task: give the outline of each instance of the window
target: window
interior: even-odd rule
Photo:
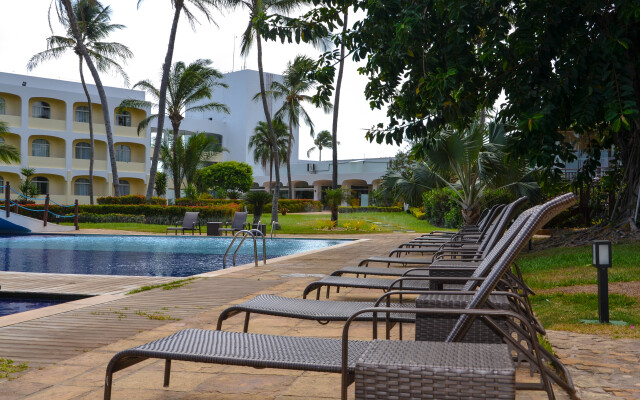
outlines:
[[[4,194],[4,178],[0,176],[0,194]]]
[[[6,104],[4,98],[0,97],[0,115],[4,115],[6,113],[5,104]]]
[[[86,142],[78,142],[75,146],[75,158],[78,159],[84,159],[86,160],[90,159],[90,152],[91,154],[90,144]]]
[[[121,113],[116,114],[116,124],[119,126],[125,126],[130,127],[131,125],[131,116],[130,112],[126,111],[122,111]]]
[[[50,105],[46,102],[40,101],[38,101],[32,104],[32,116],[33,118],[37,118],[50,119],[51,117],[51,110]]]
[[[130,183],[126,180],[119,179],[120,187],[120,194],[124,196],[129,195],[130,195]]]
[[[89,191],[90,183],[88,179],[84,178],[79,178],[75,181],[74,186],[74,195],[79,196],[87,196],[89,195]]]
[[[76,106],[75,117],[75,121],[77,122],[81,122],[88,123],[89,121],[89,108],[86,106],[78,106],[77,108]]]
[[[50,157],[50,145],[48,141],[44,139],[35,139],[32,143],[32,150],[31,154],[32,156],[41,157]]]
[[[38,191],[38,194],[42,194],[43,195],[49,193],[49,182],[47,178],[43,177],[35,177],[32,182],[34,183]]]
[[[127,145],[117,145],[116,148],[116,161],[123,162],[131,162],[131,150],[129,146]]]

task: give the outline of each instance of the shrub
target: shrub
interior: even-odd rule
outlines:
[[[265,191],[253,191],[245,194],[245,202],[253,208],[253,223],[256,224],[260,221],[264,209],[264,205],[272,201],[273,196],[269,193]]]
[[[404,208],[400,207],[387,207],[369,206],[367,207],[338,207],[338,212],[341,213],[367,212],[402,212]]]
[[[129,195],[117,197],[113,196],[105,197],[98,197],[96,202],[100,205],[135,205],[148,204],[145,196],[139,195]],[[162,198],[158,197],[152,197],[150,204],[155,205],[166,205],[166,200]]]
[[[409,207],[409,212],[415,217],[420,220],[424,220],[426,215],[424,211],[424,207],[411,207],[410,209]]]
[[[462,224],[463,220],[459,205],[455,200],[457,195],[456,192],[449,188],[436,189],[425,192],[423,195],[425,218],[431,224],[435,226],[451,228],[459,228]]]
[[[233,161],[227,161],[225,162],[217,163],[204,168],[199,171],[199,179],[202,185],[207,188],[221,189],[225,191],[236,191],[245,192],[249,191],[253,183],[253,173],[252,168],[248,163]]]
[[[314,229],[323,230],[329,230],[333,229],[336,225],[337,221],[325,220],[315,220],[313,224]]]

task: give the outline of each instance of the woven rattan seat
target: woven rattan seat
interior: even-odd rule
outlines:
[[[219,317],[217,329],[221,329],[222,322],[238,312],[253,313],[318,321],[322,322],[335,321],[345,321],[352,315],[361,309],[374,307],[374,302],[325,301],[291,298],[268,294],[264,294],[255,297],[245,302],[231,306],[223,311]],[[414,314],[399,314],[395,313],[390,316],[391,322],[415,322]],[[415,308],[415,303],[394,303],[390,306],[396,308]],[[364,321],[370,321],[374,316],[370,313],[359,315],[355,320]],[[387,314],[379,313],[378,320],[385,320]],[[248,321],[246,321],[245,332],[248,328]]]
[[[363,288],[371,289],[390,290],[396,279],[370,278],[365,279],[334,276],[329,276],[323,278],[308,285],[303,292],[304,299],[312,290],[318,290],[318,298],[320,289],[325,286],[328,287],[340,287]],[[430,285],[429,281],[407,281],[402,284],[402,288],[408,290],[424,290],[429,289]],[[395,285],[396,289],[400,288],[400,285]],[[423,275],[428,277],[428,274]]]

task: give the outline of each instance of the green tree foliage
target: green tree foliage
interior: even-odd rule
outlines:
[[[234,191],[245,192],[249,191],[253,183],[253,172],[251,166],[244,162],[226,161],[209,166],[204,168],[199,171],[199,178],[203,186],[209,189],[222,189],[226,191]]]
[[[110,6],[104,7],[96,0],[81,0],[73,3],[72,8],[76,19],[83,43],[89,55],[96,64],[97,69],[101,72],[113,70],[122,76],[128,85],[128,77],[122,66],[118,61],[123,62],[134,55],[127,46],[116,42],[106,42],[108,35],[126,27],[122,24],[110,24]],[[80,78],[88,105],[90,144],[89,187],[90,204],[94,204],[93,187],[94,151],[94,137],[92,111],[92,100],[86,85],[83,69],[84,62],[83,57],[70,26],[69,18],[62,17],[61,21],[67,32],[66,36],[53,35],[47,38],[47,50],[37,53],[29,61],[26,67],[30,70],[45,61],[58,58],[71,51],[78,55]],[[110,143],[110,154],[113,154],[113,139]],[[118,175],[116,170],[114,181]]]
[[[259,121],[254,129],[254,133],[249,140],[248,147],[252,151],[254,162],[259,163],[266,172],[267,164],[269,164],[269,171],[270,183],[272,181],[274,162],[272,141],[268,129],[267,122]],[[279,151],[280,160],[286,157],[288,148],[288,133],[286,124],[281,119],[274,119],[273,125]]]
[[[210,67],[212,60],[200,59],[187,65],[183,62],[176,62],[171,69],[168,82],[169,98],[166,99],[169,119],[172,125],[172,142],[170,147],[174,153],[171,158],[172,162],[171,171],[180,171],[181,167],[179,163],[181,159],[175,152],[180,150],[179,135],[180,126],[186,112],[218,111],[229,114],[229,108],[224,104],[213,102],[202,104],[203,100],[211,99],[215,87],[227,87],[227,85],[219,81],[223,76],[217,69]],[[144,80],[135,84],[132,88],[142,88],[153,97],[156,101],[160,101],[161,91],[155,87],[150,80]],[[153,105],[151,102],[133,99],[124,99],[118,109],[123,110],[130,108],[149,108]],[[159,114],[152,114],[140,122],[138,126],[138,133],[146,128],[150,122],[157,119]],[[174,188],[179,188],[181,184],[180,174],[173,174]],[[176,198],[180,197],[180,191],[176,190]],[[160,148],[162,158],[162,144]],[[201,162],[198,158],[196,162]]]
[[[539,186],[531,177],[533,172],[523,164],[508,160],[504,150],[507,140],[506,132],[503,125],[491,122],[487,127],[479,121],[466,130],[444,130],[427,147],[420,143],[414,146],[412,150],[413,157],[419,161],[413,164],[409,169],[396,172],[390,171],[383,176],[383,186],[391,192],[395,198],[406,202],[413,206],[421,205],[424,191],[448,186],[457,196],[456,200],[460,206],[465,223],[472,224],[476,222],[483,204],[485,194],[489,188],[509,188],[520,195],[526,196],[535,202],[540,198]]]
[[[24,196],[36,198],[40,194],[36,185],[32,182],[32,177],[35,173],[35,168],[21,168],[20,172],[24,178],[19,187],[19,190]]]
[[[329,188],[324,191],[324,195],[325,200],[331,211],[331,221],[338,221],[338,208],[342,203],[343,201],[347,201],[351,196],[351,192],[347,189],[340,188],[336,189]]]
[[[324,130],[315,135],[312,132],[312,136],[314,139],[314,146],[310,148],[307,152],[307,157],[310,157],[311,153],[317,149],[318,149],[319,153],[319,161],[323,161],[322,160],[321,156],[323,148],[333,149],[333,141],[332,134],[328,130]],[[339,142],[336,143],[339,145]]]
[[[19,150],[15,147],[7,144],[3,141],[0,145],[0,161],[4,163],[20,162],[20,154]],[[6,123],[0,120],[0,138],[4,138],[5,134],[10,133],[10,131]]]
[[[260,220],[263,213],[264,205],[272,201],[273,197],[271,194],[265,191],[250,191],[245,194],[244,199],[247,203],[253,206],[253,224],[257,224]]]
[[[158,196],[161,197],[165,195],[167,190],[167,188],[168,178],[166,173],[161,171],[156,172],[155,186],[155,190]]]
[[[162,74],[160,87],[157,94],[158,104],[158,116],[157,131],[150,170],[150,180],[147,189],[147,198],[151,199],[153,192],[154,180],[160,155],[160,151],[164,129],[164,121],[166,110],[166,94],[169,84],[169,78],[176,38],[178,25],[181,15],[184,14],[193,29],[198,22],[195,11],[198,10],[204,15],[208,22],[213,22],[211,12],[211,8],[217,8],[220,3],[216,0],[171,0],[171,4],[174,9],[174,13],[168,43],[167,50],[164,61],[162,65]],[[143,0],[138,0],[137,4],[139,8]]]
[[[560,160],[573,160],[572,145],[561,132],[568,132],[586,142],[590,161],[585,164],[581,177],[588,180],[599,164],[599,150],[615,145],[625,169],[619,207],[619,217],[627,218],[633,215],[640,180],[640,116],[638,100],[640,96],[640,3],[630,0],[612,2],[603,0],[526,2],[503,0],[484,2],[472,0],[439,0],[409,3],[393,0],[363,1],[355,2],[355,8],[366,9],[366,17],[356,23],[347,41],[356,60],[367,60],[361,72],[370,78],[365,93],[373,107],[387,107],[390,122],[370,132],[370,138],[382,142],[401,142],[404,138],[428,143],[436,137],[443,127],[451,126],[458,129],[468,126],[478,111],[493,106],[503,92],[507,100],[499,110],[499,119],[515,124],[513,149],[528,158],[531,166],[544,167],[551,174],[563,165]]]

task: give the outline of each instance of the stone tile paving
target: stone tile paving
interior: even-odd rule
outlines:
[[[305,372],[177,362],[173,362],[170,388],[162,388],[163,363],[159,361],[146,361],[115,374],[113,399],[174,399],[185,400],[208,399],[258,399],[281,400],[312,399],[339,399],[339,375]],[[163,337],[185,327],[212,329],[225,306],[212,308],[190,318],[160,326],[128,338],[60,362],[39,370],[33,370],[18,379],[0,383],[0,399],[17,399],[102,399],[104,374],[107,362],[117,351]],[[549,332],[549,338],[557,352],[567,365],[583,399],[626,398],[640,398],[640,340],[616,340],[600,337],[564,332]],[[244,301],[259,293],[273,293],[289,296],[300,296],[303,287],[314,279],[289,274],[327,273],[339,266],[351,263],[367,255],[379,254],[410,236],[404,235],[376,235],[369,241],[336,251],[293,259],[208,280],[222,286],[227,279],[244,279],[250,286],[255,281],[268,281],[274,285],[241,298],[229,298],[228,304]],[[264,316],[256,316],[251,319],[250,331],[259,333],[311,336],[340,337],[342,324],[335,322],[323,327],[315,322]],[[332,298],[367,299],[372,294],[362,290],[342,290],[339,296],[333,293]],[[241,330],[244,318],[236,315],[224,323],[225,330]],[[370,324],[360,323],[353,330],[355,338],[370,338]],[[546,398],[542,392],[518,392],[517,400],[534,400]],[[568,397],[558,390],[558,399],[564,399]],[[405,337],[412,335],[411,328],[406,328]],[[168,295],[158,289],[158,296]],[[187,287],[176,290],[191,290]],[[350,393],[353,398],[353,384]]]

